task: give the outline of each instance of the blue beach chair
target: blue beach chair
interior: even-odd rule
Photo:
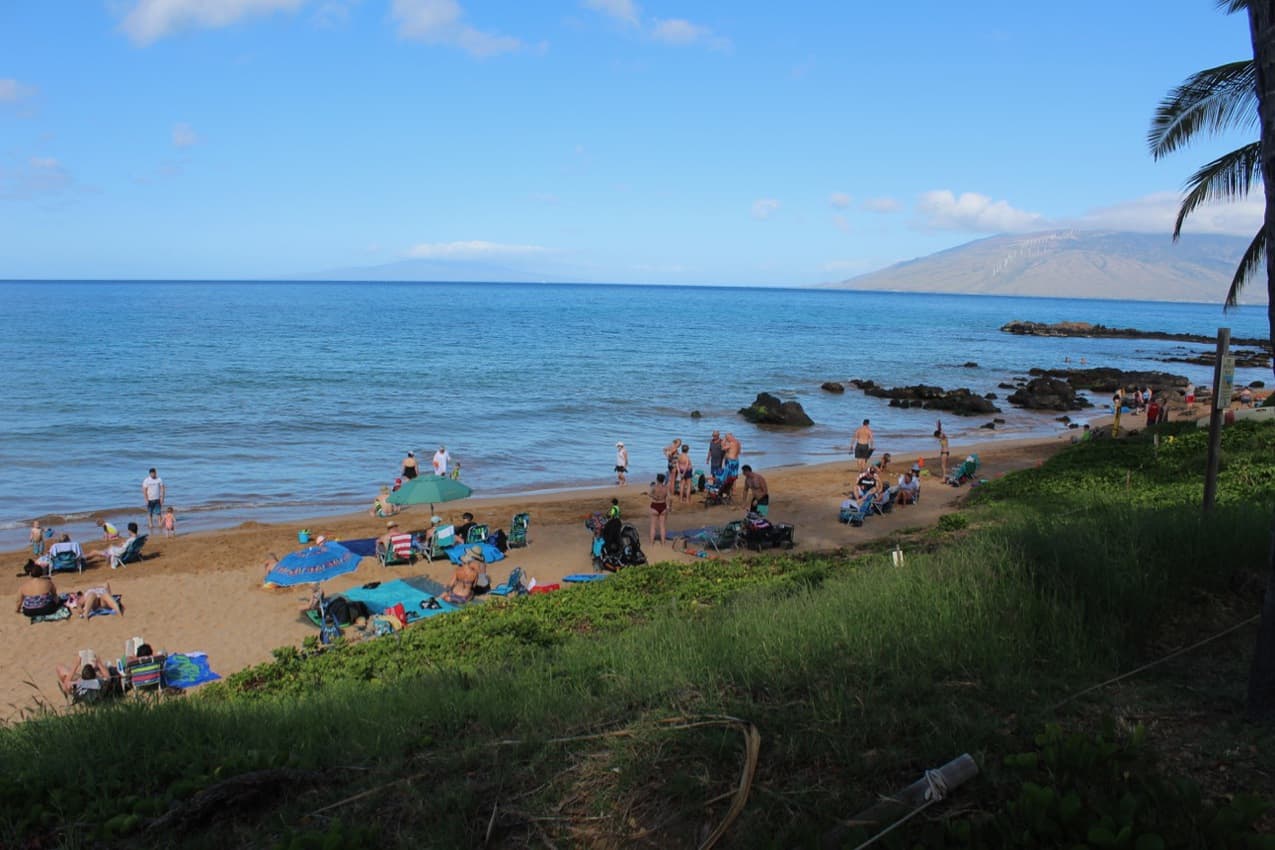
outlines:
[[[111,557],[110,561],[110,565],[113,570],[141,560],[141,551],[149,535],[139,535],[130,540],[126,545],[123,551],[118,554]]]
[[[853,504],[843,506],[839,514],[839,521],[857,527],[861,526],[872,511],[875,503],[875,494],[869,494],[863,498],[856,508]]]

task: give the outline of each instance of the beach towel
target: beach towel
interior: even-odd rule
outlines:
[[[704,527],[694,528],[677,531],[667,531],[665,535],[667,539],[688,538],[693,538],[705,533],[712,532],[716,532],[716,528],[712,526],[706,526]]]
[[[166,686],[178,688],[190,688],[204,683],[221,679],[220,675],[211,670],[206,653],[198,652],[169,654],[166,659],[163,670],[163,679]]]
[[[489,543],[480,544],[457,544],[445,550],[449,559],[454,563],[459,565],[463,556],[468,549],[478,545],[482,545],[485,563],[490,564],[503,559],[507,557],[497,547]]]
[[[102,606],[89,613],[88,618],[92,618],[101,615],[110,615],[115,614],[115,610],[109,607]],[[113,598],[117,604],[122,604],[122,596],[118,594],[113,594]]]
[[[436,598],[444,589],[437,583],[423,577],[417,579],[382,582],[373,588],[357,587],[341,592],[348,600],[363,602],[373,614],[378,614],[395,605],[401,603],[406,610],[408,623],[448,610],[455,610],[455,606],[451,606],[440,599],[438,608],[429,607],[429,600]]]
[[[574,583],[583,583],[603,580],[609,577],[610,573],[578,573],[564,576],[563,581]]]
[[[358,555],[365,557],[374,557],[376,548],[376,538],[361,538],[363,539],[343,540],[337,541],[341,546]]]
[[[71,612],[69,608],[64,605],[51,614],[37,616],[29,618],[30,623],[60,621],[71,617]]]

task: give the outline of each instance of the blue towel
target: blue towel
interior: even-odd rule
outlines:
[[[568,582],[590,582],[602,580],[608,578],[609,573],[578,573],[564,576],[563,581]]]
[[[114,609],[106,606],[102,606],[97,608],[88,615],[88,619],[100,615],[111,615],[115,613]],[[122,603],[122,596],[118,594],[113,594],[114,600],[118,603]]]
[[[437,583],[423,577],[418,579],[405,580],[399,579],[380,583],[376,588],[354,587],[341,593],[347,600],[363,602],[373,614],[380,613],[400,602],[404,605],[409,622],[456,608],[439,599],[440,609],[421,607],[443,590]]]
[[[198,652],[169,654],[166,659],[163,673],[165,685],[172,687],[188,688],[211,681],[219,680],[221,676],[211,670],[206,653]]]
[[[482,544],[460,544],[450,547],[445,550],[449,559],[456,564],[460,564],[462,557],[468,549],[476,545],[481,545],[483,548],[484,558],[485,562],[489,564],[504,559],[505,555],[494,545],[487,543]]]
[[[711,526],[687,529],[679,531],[668,531],[665,536],[669,539],[684,538],[691,538],[696,537],[707,532],[715,532],[717,529]]]
[[[364,538],[358,539],[336,541],[343,547],[358,555],[365,557],[375,557],[376,538]]]

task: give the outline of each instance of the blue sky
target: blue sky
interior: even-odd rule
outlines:
[[[1246,19],[1218,11],[1213,0],[1079,0],[1070,3],[1002,2],[690,2],[686,0],[76,0],[8,0],[0,5],[0,278],[264,278],[417,258],[490,263],[558,280],[795,286],[837,280],[996,233],[1075,227],[1170,232],[1181,185],[1196,167],[1247,138],[1221,138],[1155,163],[1146,152],[1146,129],[1158,100],[1191,72],[1251,55]],[[1254,233],[1261,221],[1259,203],[1203,209],[1186,232]]]

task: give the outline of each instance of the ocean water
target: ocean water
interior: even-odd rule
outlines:
[[[609,484],[617,439],[629,446],[632,483],[643,484],[664,467],[660,448],[680,436],[701,461],[711,429],[736,432],[747,460],[759,468],[844,458],[854,426],[870,417],[881,451],[933,453],[934,412],[892,408],[851,388],[842,396],[820,391],[822,381],[866,378],[888,386],[923,383],[998,393],[1006,423],[993,433],[977,428],[990,418],[943,416],[956,452],[966,440],[1057,433],[1056,414],[1023,413],[1005,404],[997,384],[1065,361],[1174,372],[1207,384],[1212,369],[1156,359],[1209,347],[1150,340],[1020,338],[998,331],[1007,320],[1078,321],[1212,335],[1223,325],[1239,338],[1267,335],[1264,307],[1226,312],[1216,305],[771,289],[500,284],[0,282],[4,393],[0,397],[0,549],[19,548],[31,518],[40,517],[87,537],[93,512],[142,521],[140,482],[150,466],[158,467],[183,530],[229,526],[249,519],[284,520],[361,510],[396,474],[406,450],[415,449],[424,467],[438,444],[446,444],[478,495]],[[750,426],[736,414],[761,390],[800,401],[817,425],[793,431]],[[1267,370],[1239,370],[1237,381],[1270,380]]]

